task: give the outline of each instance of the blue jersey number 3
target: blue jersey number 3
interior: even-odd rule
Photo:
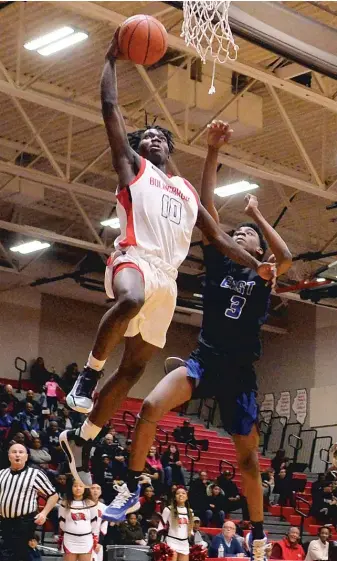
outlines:
[[[246,302],[246,298],[239,296],[233,295],[231,298],[230,303],[231,301],[231,306],[225,310],[225,315],[230,318],[233,319],[239,319]]]

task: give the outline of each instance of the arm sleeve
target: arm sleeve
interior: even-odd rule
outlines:
[[[42,494],[47,496],[48,498],[55,494],[56,492],[55,488],[53,486],[48,478],[42,471],[38,470],[37,469],[37,473],[34,484],[36,490],[41,492]]]
[[[309,544],[308,553],[310,556],[311,560],[318,561],[321,557],[321,553],[320,549],[315,541],[313,541]]]

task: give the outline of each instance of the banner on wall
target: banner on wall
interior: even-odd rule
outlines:
[[[291,411],[291,399],[290,392],[286,391],[282,392],[281,391],[276,407],[276,411],[280,417],[281,417],[285,417],[289,422]],[[285,423],[285,419],[281,418],[280,422],[283,426]]]
[[[262,417],[265,421],[269,422],[274,411],[275,405],[275,397],[273,393],[268,393],[264,394],[263,400],[261,404],[260,411]]]
[[[300,390],[296,390],[296,395],[293,402],[292,407],[293,412],[295,413],[297,422],[304,424],[307,414],[307,393],[306,389],[298,389]]]

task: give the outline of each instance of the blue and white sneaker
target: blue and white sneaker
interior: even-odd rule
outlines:
[[[140,509],[140,504],[139,500],[141,488],[139,483],[135,492],[131,492],[128,487],[126,483],[125,483],[121,485],[115,485],[114,488],[118,493],[114,500],[111,503],[105,510],[103,515],[103,519],[113,522],[121,522],[125,520],[127,514],[135,512]]]
[[[246,537],[245,540],[246,549],[248,550],[250,557],[252,561],[266,561],[267,557],[266,558],[267,541],[268,541],[266,536],[261,539],[253,539],[252,532],[249,532]]]
[[[94,403],[93,401],[93,397],[97,387],[99,379],[104,375],[103,371],[97,371],[87,366],[86,366],[79,375],[72,389],[66,398],[66,402],[69,408],[83,414],[88,414],[92,411]]]

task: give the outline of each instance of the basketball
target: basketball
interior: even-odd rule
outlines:
[[[120,29],[118,37],[118,46],[123,57],[132,61],[137,64],[144,65],[152,65],[159,61],[165,55],[167,48],[167,33],[163,25],[153,17],[149,15],[136,15],[125,20]]]

